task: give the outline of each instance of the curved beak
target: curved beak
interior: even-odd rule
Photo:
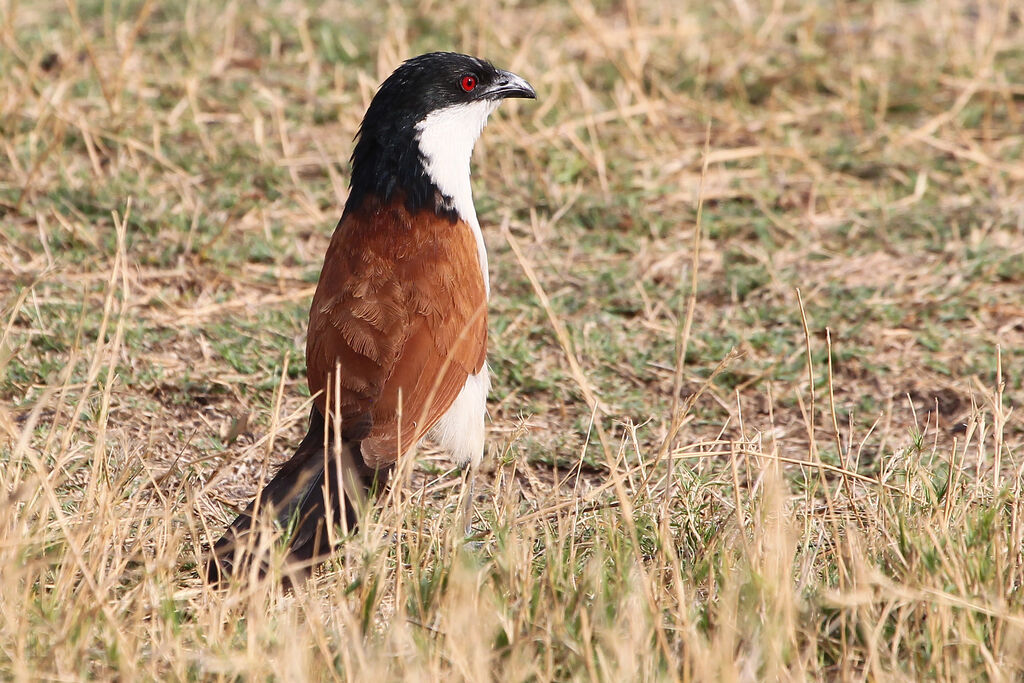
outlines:
[[[536,93],[532,86],[523,78],[513,73],[506,71],[498,70],[498,77],[494,83],[482,95],[487,98],[492,99],[519,98],[536,99]]]

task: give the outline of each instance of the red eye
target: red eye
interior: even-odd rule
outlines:
[[[476,88],[477,82],[476,78],[472,76],[468,75],[462,78],[460,84],[462,89],[466,92],[470,92]]]

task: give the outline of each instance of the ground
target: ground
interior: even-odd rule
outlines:
[[[1022,466],[1024,323],[1024,16],[1014,3],[953,1],[872,3],[625,0],[345,3],[0,0],[0,519],[0,674],[5,678],[395,678],[534,679],[1013,678],[1024,673]],[[485,130],[474,157],[474,188],[491,270],[489,448],[477,491],[474,546],[464,547],[457,520],[462,479],[430,446],[315,581],[287,592],[271,577],[217,592],[198,578],[197,557],[302,436],[308,403],[303,358],[306,315],[325,249],[346,197],[352,139],[377,84],[405,57],[438,48],[473,52],[529,79],[539,99],[505,103]]]

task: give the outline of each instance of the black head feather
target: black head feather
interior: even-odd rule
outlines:
[[[396,191],[402,191],[410,211],[430,206],[454,219],[452,211],[438,203],[438,193],[427,173],[416,140],[416,125],[432,112],[452,106],[484,99],[498,99],[508,97],[534,97],[532,89],[508,84],[514,75],[496,68],[487,61],[463,54],[447,52],[433,52],[407,60],[386,79],[374,97],[362,121],[352,157],[351,191],[345,208],[346,213],[355,210],[367,195],[374,195],[387,202]]]

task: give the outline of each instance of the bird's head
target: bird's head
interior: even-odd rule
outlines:
[[[535,91],[524,79],[512,73],[498,69],[488,62],[472,56],[448,52],[433,52],[407,60],[383,82],[367,111],[364,126],[375,119],[397,118],[406,124],[420,122],[428,116],[445,110],[477,108],[493,110],[504,98],[535,98]]]
[[[365,194],[374,192],[384,201],[396,190],[401,190],[410,204],[416,206],[432,202],[435,189],[459,204],[455,195],[469,182],[469,162],[474,145],[490,114],[507,98],[535,98],[536,94],[531,85],[521,77],[475,57],[451,52],[433,52],[407,60],[386,79],[374,97],[363,119],[353,155],[353,174],[349,208]]]

